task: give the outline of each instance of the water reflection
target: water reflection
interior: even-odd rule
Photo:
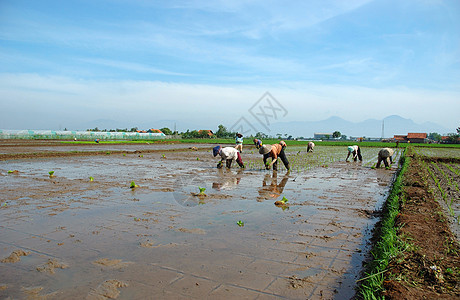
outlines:
[[[272,171],[274,172],[270,175],[271,174],[266,174],[263,179],[262,186],[259,190],[259,196],[260,194],[259,200],[264,200],[275,199],[279,197],[283,192],[285,186],[289,179],[289,172],[286,173],[281,180],[279,184],[278,183],[278,176],[277,171]]]
[[[219,181],[215,182],[212,183],[212,188],[219,191],[224,190],[231,190],[235,188],[240,183],[242,176],[243,169],[240,169],[235,172],[231,170],[221,169],[217,169],[218,177]]]

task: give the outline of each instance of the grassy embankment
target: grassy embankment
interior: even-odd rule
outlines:
[[[383,289],[384,274],[387,270],[388,265],[391,259],[397,256],[407,245],[397,237],[397,232],[398,228],[395,227],[396,218],[400,209],[400,204],[404,202],[404,197],[402,193],[402,189],[403,185],[402,181],[411,159],[405,154],[412,149],[408,148],[403,155],[400,160],[401,167],[393,184],[388,198],[383,208],[383,214],[380,222],[380,226],[377,226],[374,235],[377,239],[374,244],[372,251],[373,260],[368,264],[366,274],[360,281],[362,281],[358,293],[364,299],[383,299],[383,296],[380,295]]]

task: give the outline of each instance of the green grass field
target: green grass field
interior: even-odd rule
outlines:
[[[143,143],[149,143],[153,144],[158,143],[178,143],[201,144],[233,144],[235,143],[234,139],[198,139],[167,139],[155,140],[111,141],[100,141],[101,144],[120,144]],[[382,148],[385,147],[396,148],[396,143],[390,142],[370,142],[362,141],[364,142],[348,141],[314,141],[315,145],[320,146],[339,146],[360,145],[363,147],[378,147]],[[417,147],[440,148],[456,148],[460,149],[460,144],[414,144],[400,143],[398,147],[405,148],[409,145]],[[298,146],[307,145],[309,141],[284,140],[288,146]],[[79,144],[94,144],[94,141],[62,141],[62,143]],[[263,141],[264,144],[274,144],[279,142],[279,139],[268,139]],[[243,145],[253,145],[252,140],[247,139]]]

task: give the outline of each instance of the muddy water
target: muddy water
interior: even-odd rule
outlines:
[[[165,155],[150,153],[141,156],[136,154],[7,161],[1,162],[0,259],[6,258],[16,250],[24,250],[27,254],[14,263],[0,262],[0,298],[19,298],[47,296],[58,299],[93,297],[106,293],[122,299],[173,298],[233,298],[346,299],[352,297],[363,260],[368,253],[371,230],[377,221],[376,212],[382,205],[395,170],[374,170],[359,163],[334,162],[325,167],[290,173],[259,170],[215,169],[216,160],[206,151],[186,151]],[[286,207],[278,207],[273,204],[284,197],[288,199]],[[197,196],[199,187],[204,187],[206,196]],[[134,181],[139,187],[130,190],[130,182]],[[8,174],[7,170],[19,170],[16,174]],[[48,174],[53,169],[55,176],[50,178]],[[260,159],[256,154],[247,158]]]
[[[182,144],[162,144],[151,142],[128,144],[103,144],[99,143],[83,144],[64,143],[57,141],[53,141],[38,143],[16,140],[0,140],[0,154],[18,153],[18,148],[20,153],[52,152],[90,151],[138,151],[161,150],[167,151],[173,149],[186,149],[192,146],[196,146],[198,148],[209,147],[211,146]]]

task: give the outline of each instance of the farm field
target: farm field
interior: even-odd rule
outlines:
[[[417,155],[421,156],[423,169],[428,174],[428,178],[435,196],[435,197],[444,209],[451,225],[451,229],[456,235],[458,240],[460,240],[460,162],[460,149],[436,149],[418,148],[416,151]]]
[[[51,157],[0,160],[0,178],[3,189],[0,199],[0,245],[1,249],[0,298],[47,297],[61,299],[89,297],[95,299],[105,293],[125,299],[143,298],[153,294],[161,298],[261,298],[324,299],[353,297],[363,262],[368,256],[371,233],[395,172],[400,153],[395,154],[395,163],[390,170],[370,168],[376,161],[378,148],[363,148],[363,162],[345,162],[346,147],[316,147],[314,153],[305,153],[305,147],[297,146],[288,147],[287,155],[294,169],[288,173],[280,164],[278,172],[263,170],[262,158],[254,148],[245,147],[243,154],[247,169],[218,169],[210,151],[213,145],[200,145],[195,151],[181,145],[96,145],[106,155],[61,157],[62,146],[42,145],[38,149],[32,145],[0,147],[0,153],[34,153],[42,151],[58,153]],[[90,145],[74,146],[70,151],[93,151]],[[274,201],[288,198],[287,205],[276,207]],[[199,188],[205,188],[205,196],[199,196]],[[131,189],[133,181],[138,187]]]
[[[385,243],[382,238],[376,245],[384,244],[375,265],[382,264],[384,255],[389,258],[387,267],[379,274],[367,280],[366,284],[374,285],[373,291],[377,291],[376,295],[391,299],[460,299],[460,259],[458,205],[460,199],[457,187],[460,182],[458,174],[459,154],[459,149],[425,149],[415,148],[406,153],[408,167],[403,174],[401,182],[402,186],[396,197],[397,208],[392,207],[392,214],[384,214],[385,224],[394,224],[386,227],[386,240],[391,242]]]

